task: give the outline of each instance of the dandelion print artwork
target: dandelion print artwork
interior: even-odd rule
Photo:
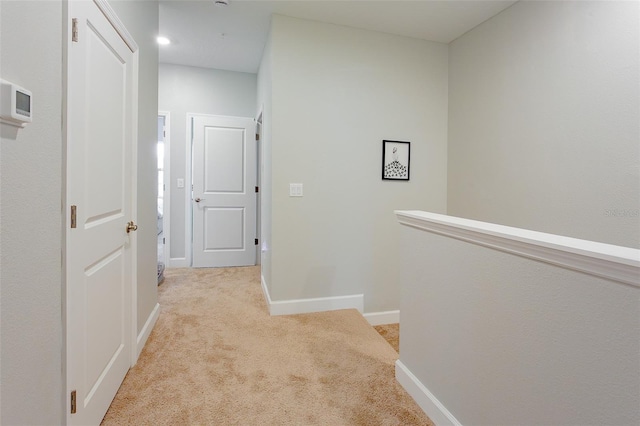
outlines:
[[[385,140],[383,142],[383,150],[382,179],[387,180],[409,180],[410,142],[393,141]]]

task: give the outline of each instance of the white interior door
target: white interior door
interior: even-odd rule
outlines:
[[[77,425],[99,424],[107,410],[132,363],[132,344],[134,333],[132,325],[133,295],[135,280],[135,232],[127,232],[128,222],[134,219],[132,198],[135,184],[133,160],[136,140],[137,57],[112,24],[105,15],[106,2],[80,1],[70,1],[68,20],[76,20],[77,39],[70,34],[68,43],[67,146],[66,302],[67,378],[68,423]]]
[[[193,207],[193,267],[245,266],[255,265],[256,259],[255,241],[256,209],[256,159],[255,126],[253,119],[247,118],[210,116],[195,116],[192,123],[193,139],[192,171],[193,179],[192,203]]]

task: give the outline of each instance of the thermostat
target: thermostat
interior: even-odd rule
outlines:
[[[0,122],[19,127],[24,127],[26,123],[32,122],[32,93],[24,88],[4,80],[0,80]]]

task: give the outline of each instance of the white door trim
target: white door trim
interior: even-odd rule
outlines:
[[[164,181],[163,212],[164,255],[162,259],[166,267],[174,267],[171,260],[170,251],[171,238],[170,217],[171,184],[170,165],[170,130],[170,111],[158,111],[158,116],[163,117],[164,119],[164,161],[163,165]]]
[[[186,266],[191,267],[193,263],[192,258],[193,227],[192,196],[192,168],[193,136],[193,118],[200,116],[211,116],[207,114],[193,113],[186,112],[186,153],[185,176],[185,252]]]
[[[139,49],[133,52],[133,60],[132,64],[134,76],[132,84],[133,95],[132,140],[132,149],[133,155],[131,168],[132,170],[132,202],[132,220],[138,224],[137,214],[138,162],[138,110],[139,102],[138,98],[139,90],[138,78],[139,74]],[[132,287],[131,328],[131,364],[132,368],[137,362],[138,358],[138,353],[135,349],[137,346],[137,289],[137,233],[133,232],[134,236],[131,240],[131,247],[133,254],[132,271],[133,281]]]
[[[262,232],[262,209],[263,171],[264,149],[263,140],[264,128],[263,124],[264,118],[264,104],[260,104],[255,120],[256,124],[256,132],[259,136],[259,140],[256,141],[257,156],[256,157],[257,169],[256,178],[259,191],[256,195],[256,235],[259,240],[259,243],[256,247],[256,265],[262,265],[262,243],[263,239]]]

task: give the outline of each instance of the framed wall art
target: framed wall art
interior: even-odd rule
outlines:
[[[410,178],[410,142],[383,140],[382,161],[382,180],[401,180],[408,181]]]

